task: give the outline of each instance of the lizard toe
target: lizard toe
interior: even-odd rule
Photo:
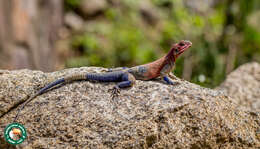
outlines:
[[[109,89],[109,92],[111,92],[111,96],[112,98],[117,97],[120,95],[120,88],[117,86],[115,86],[111,89]]]

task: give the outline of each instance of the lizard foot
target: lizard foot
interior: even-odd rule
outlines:
[[[178,80],[179,78],[176,77],[173,73],[169,73],[169,77],[174,80]]]
[[[117,86],[115,86],[111,89],[109,89],[109,92],[111,92],[111,97],[114,98],[119,96],[120,94],[120,88]]]
[[[181,84],[178,82],[172,82],[170,83],[169,84],[169,85],[173,85],[173,86]]]

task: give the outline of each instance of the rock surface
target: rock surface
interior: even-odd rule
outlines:
[[[63,85],[35,98],[21,113],[18,122],[24,125],[27,130],[28,138],[16,148],[107,148],[217,148],[255,148],[260,147],[260,140],[259,115],[248,112],[238,109],[231,98],[226,96],[221,92],[201,87],[183,80],[176,79],[176,85],[172,86],[167,85],[157,80],[153,81],[137,81],[135,86],[121,91],[121,95],[117,98],[111,99],[108,89],[112,88],[115,83],[95,83],[87,81],[78,81]],[[17,105],[25,100],[26,98],[51,81],[60,77],[78,72],[99,72],[106,69],[90,67],[68,69],[57,72],[49,73],[45,73],[38,71],[23,70],[11,71],[0,71],[0,148],[7,148],[8,144],[3,140],[3,132],[6,125],[12,122],[17,110]]]
[[[226,79],[217,89],[224,91],[227,95],[231,96],[233,100],[237,105],[238,107],[243,109],[246,110],[251,110],[260,112],[260,64],[255,62],[252,63],[244,64],[234,71],[228,75]]]

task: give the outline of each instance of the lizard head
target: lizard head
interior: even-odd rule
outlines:
[[[174,57],[176,58],[180,55],[190,47],[191,47],[192,43],[190,41],[186,40],[182,40],[178,43],[174,44],[172,48]]]

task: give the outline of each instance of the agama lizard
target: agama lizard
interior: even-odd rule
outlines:
[[[52,88],[62,83],[65,83],[77,80],[84,80],[104,82],[119,82],[112,90],[113,95],[114,94],[118,94],[119,93],[119,89],[127,87],[129,87],[135,84],[135,80],[150,80],[159,77],[163,78],[163,80],[168,84],[174,85],[172,84],[174,84],[172,80],[168,77],[168,75],[172,70],[174,67],[175,62],[178,56],[179,56],[193,44],[189,41],[188,41],[183,40],[178,43],[174,44],[171,49],[166,55],[159,59],[153,62],[146,64],[129,68],[116,69],[109,72],[103,73],[95,73],[77,74],[65,77],[57,80],[47,85],[41,89],[35,94],[32,96],[26,101],[24,103],[18,111],[14,120],[15,122],[18,117],[19,113],[25,106],[26,105],[36,97],[42,94],[51,88]]]

